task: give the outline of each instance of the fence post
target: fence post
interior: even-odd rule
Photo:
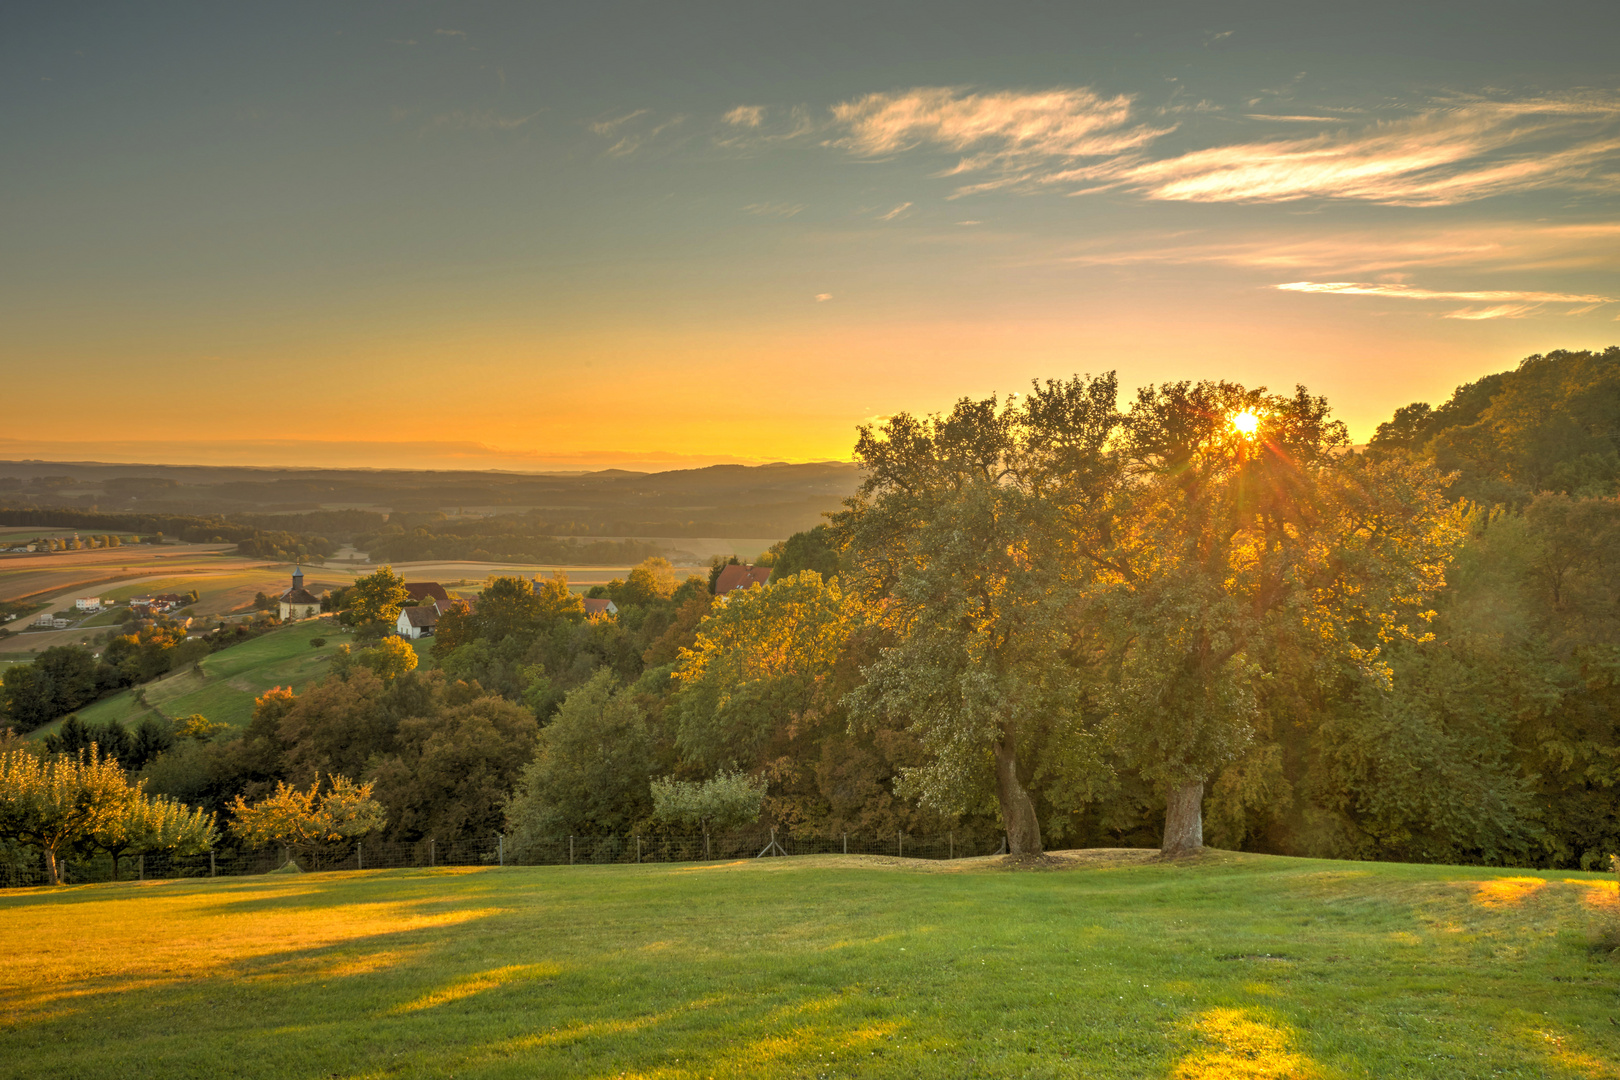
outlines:
[[[710,835],[706,829],[704,833],[705,847],[705,858],[706,860],[711,858],[710,849]]]
[[[357,869],[363,870],[363,847],[362,843],[357,841],[356,849],[357,859]]]
[[[848,851],[847,832],[842,834],[843,838],[843,854],[847,855]]]
[[[954,831],[948,833],[948,859],[954,859]]]
[[[897,857],[903,857],[903,834],[897,829]]]
[[[430,868],[435,867],[435,841],[430,838],[429,845],[429,862]]]
[[[574,860],[574,837],[570,834],[569,841],[569,864],[573,866]]]
[[[497,834],[498,850],[498,857],[499,865],[504,867],[504,836],[501,834]]]
[[[138,856],[138,880],[144,880],[144,852]]]
[[[640,836],[636,835],[637,856],[636,860],[638,864],[642,861],[642,845]]]
[[[217,870],[214,850],[210,848],[210,876],[213,877],[217,876]]]

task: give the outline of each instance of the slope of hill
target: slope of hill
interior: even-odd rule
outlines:
[[[922,864],[861,857],[817,857],[722,864],[383,871],[19,890],[0,896],[1,999],[0,1055],[14,1075],[65,1076],[849,1077],[1082,1076],[1098,1078],[1605,1077],[1620,1074],[1620,1029],[1612,1021],[1620,961],[1587,945],[1586,930],[1617,913],[1613,877],[1211,854],[1191,862],[1162,863],[1143,853],[1105,852],[1052,872],[1010,872],[1001,858]]]

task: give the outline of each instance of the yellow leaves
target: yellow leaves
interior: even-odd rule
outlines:
[[[233,817],[232,830],[248,844],[263,845],[277,844],[296,846],[334,841],[347,837],[358,836],[382,827],[386,823],[383,807],[371,798],[374,783],[358,785],[343,776],[331,776],[329,790],[322,795],[318,781],[306,793],[279,781],[275,793],[250,806],[239,794],[230,807]]]

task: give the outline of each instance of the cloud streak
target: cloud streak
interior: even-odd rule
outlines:
[[[1491,305],[1458,309],[1444,313],[1442,318],[1475,321],[1502,318],[1521,318],[1536,312],[1546,305],[1584,305],[1578,309],[1563,311],[1567,315],[1584,314],[1599,306],[1615,302],[1615,298],[1600,295],[1521,290],[1435,290],[1397,283],[1324,282],[1301,281],[1276,285],[1279,290],[1304,293],[1374,297],[1420,301],[1461,301]]]
[[[825,143],[870,161],[929,149],[963,155],[937,175],[962,179],[956,197],[1001,190],[1059,190],[1071,195],[1121,189],[1155,201],[1260,203],[1325,198],[1407,206],[1441,206],[1548,188],[1620,191],[1620,94],[1583,92],[1510,101],[1457,96],[1410,115],[1307,136],[1232,142],[1159,159],[1149,153],[1155,143],[1177,127],[1137,122],[1131,95],[1105,95],[1084,86],[1033,92],[974,92],[948,87],[923,87],[866,96],[832,106],[834,133]],[[1264,122],[1341,124],[1328,118],[1287,115],[1256,117]]]

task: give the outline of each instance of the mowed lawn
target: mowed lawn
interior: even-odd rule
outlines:
[[[291,686],[297,693],[326,674],[332,653],[342,644],[354,645],[354,639],[326,620],[313,620],[284,626],[246,642],[223,649],[201,660],[202,675],[188,669],[142,685],[146,701],[170,718],[198,713],[234,728],[244,728],[251,719],[255,698],[274,686]],[[151,710],[141,704],[132,688],[78,710],[77,715],[87,723],[136,723]],[[57,730],[60,720],[39,729],[40,733]],[[327,644],[316,649],[311,642],[323,637]],[[426,639],[417,645],[431,647],[431,641]]]
[[[393,871],[31,889],[0,895],[1,1073],[22,1077],[1177,1077],[1612,1077],[1620,1074],[1620,960],[1588,948],[1588,928],[1617,912],[1612,876],[1301,860],[1215,853],[1187,863],[1103,862],[1056,870],[1008,870],[1001,858],[934,864],[825,856],[709,865]]]

